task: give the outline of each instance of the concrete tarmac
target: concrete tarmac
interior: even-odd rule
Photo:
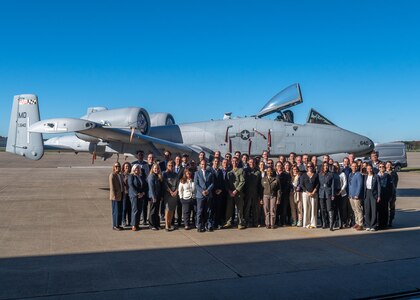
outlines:
[[[111,203],[108,199],[108,178],[114,158],[106,162],[98,160],[92,165],[88,154],[47,153],[41,161],[35,162],[5,153],[0,154],[0,299],[42,298],[51,299],[147,299],[151,298],[190,299],[269,299],[337,299],[376,298],[380,296],[407,292],[420,293],[420,171],[399,172],[400,179],[395,226],[391,229],[375,232],[358,232],[348,229],[334,231],[288,227],[271,230],[260,228],[219,230],[212,233],[201,233],[181,229],[173,232],[142,230],[135,232],[129,230],[118,232],[112,230],[111,215]],[[420,153],[409,153],[409,167],[420,167]]]

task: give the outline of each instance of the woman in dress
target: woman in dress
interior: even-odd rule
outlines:
[[[165,211],[165,231],[173,231],[174,229],[172,223],[176,208],[177,204],[179,179],[178,174],[174,170],[174,160],[167,161],[166,170],[163,174],[163,183]]]

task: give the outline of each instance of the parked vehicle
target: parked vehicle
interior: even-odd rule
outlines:
[[[402,167],[407,167],[407,162],[406,145],[401,142],[394,142],[390,143],[386,143],[376,144],[375,145],[374,151],[377,151],[379,160],[385,162],[390,160],[393,164],[395,171],[400,171]]]

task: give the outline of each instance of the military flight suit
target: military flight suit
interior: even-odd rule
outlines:
[[[226,184],[226,188],[229,194],[228,196],[226,212],[226,223],[224,227],[228,227],[232,226],[233,212],[234,205],[236,206],[238,218],[238,228],[245,228],[244,211],[244,195],[243,190],[245,185],[245,181],[244,172],[242,168],[236,168],[238,169],[233,169],[228,172],[227,177]],[[237,190],[237,194],[234,196],[230,195],[229,191],[234,191]]]

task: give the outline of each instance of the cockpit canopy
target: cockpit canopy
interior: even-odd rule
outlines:
[[[287,87],[278,93],[270,99],[255,116],[261,118],[270,115],[274,113],[278,113],[278,116],[274,119],[277,121],[287,122],[290,123],[294,123],[294,116],[293,111],[286,109],[304,102],[301,94],[300,86],[297,82]],[[328,125],[337,126],[324,116],[312,108],[309,113],[306,123]]]
[[[271,98],[256,115],[258,117],[263,117],[271,114],[288,108],[294,106],[303,102],[299,84],[295,83],[287,87]]]

